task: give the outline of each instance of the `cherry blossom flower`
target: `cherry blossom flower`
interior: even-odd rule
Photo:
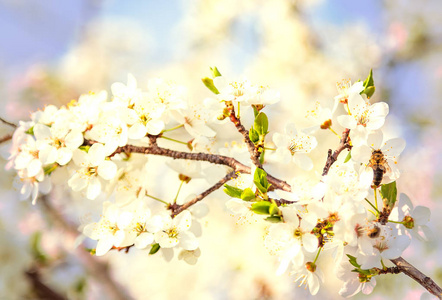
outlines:
[[[344,115],[338,116],[337,120],[341,126],[351,129],[350,133],[350,137],[354,145],[357,146],[363,143],[367,138],[370,131],[379,129],[384,125],[385,119],[389,111],[388,103],[383,102],[379,102],[372,104],[364,100],[362,96],[358,94],[351,94],[348,100],[348,115]]]
[[[277,132],[273,134],[273,140],[277,148],[276,155],[279,161],[285,163],[292,161],[300,167],[305,170],[309,170],[313,168],[313,162],[306,154],[311,152],[317,145],[316,138],[308,135],[302,132],[297,130],[294,124],[288,124],[285,129],[285,134],[281,134]]]
[[[115,177],[117,171],[117,167],[114,162],[105,159],[105,147],[101,144],[97,143],[92,145],[87,153],[84,151],[77,149],[74,151],[73,160],[78,167],[68,182],[68,185],[75,191],[81,191],[86,189],[86,197],[91,200],[96,199],[101,192],[102,186],[100,179],[109,180]]]
[[[174,247],[178,245],[182,248],[186,250],[194,250],[198,248],[198,241],[193,233],[189,231],[192,223],[191,215],[189,211],[183,211],[177,216],[173,219],[167,214],[162,215],[162,229],[155,233],[155,241],[158,242],[161,248],[170,248]]]

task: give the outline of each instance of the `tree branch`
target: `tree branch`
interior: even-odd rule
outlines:
[[[437,285],[430,277],[428,277],[413,266],[404,259],[402,257],[398,257],[398,258],[390,260],[399,268],[399,270],[403,273],[410,277],[424,287],[427,291],[436,296],[440,299],[442,299],[442,288]]]
[[[4,142],[8,141],[12,139],[12,134],[8,134],[0,138],[0,144]]]
[[[1,122],[10,126],[14,128],[17,128],[17,125],[13,123],[7,121],[2,118],[0,118],[0,120]]]
[[[337,149],[332,153],[331,149],[328,150],[328,155],[326,163],[323,170],[322,176],[324,176],[328,174],[329,170],[332,165],[337,159],[340,153],[345,149],[351,149],[352,146],[350,145],[349,140],[349,135],[350,129],[346,128],[343,132],[342,137],[339,144]]]
[[[29,270],[25,272],[26,276],[33,288],[33,290],[38,298],[39,299],[40,299],[63,300],[68,299],[56,292],[52,289],[42,282],[40,275],[37,269],[33,268]]]
[[[168,208],[168,209],[172,210],[172,217],[174,217],[191,206],[200,201],[206,197],[213,192],[219,189],[225,183],[232,179],[236,178],[238,176],[234,171],[229,173],[215,184],[211,187],[202,193],[191,200],[187,202],[182,205],[175,204],[171,204]]]
[[[196,153],[177,151],[160,147],[155,144],[149,147],[143,147],[131,145],[127,145],[122,147],[118,147],[114,153],[114,154],[121,153],[138,153],[170,157],[176,159],[182,159],[200,161],[206,161],[215,164],[229,166],[236,172],[250,174],[251,170],[250,167],[246,166],[235,159],[230,157],[220,155],[204,153]],[[284,181],[276,178],[268,174],[267,178],[274,188],[286,191],[291,191],[290,185]],[[89,145],[94,143],[93,141],[85,141]]]

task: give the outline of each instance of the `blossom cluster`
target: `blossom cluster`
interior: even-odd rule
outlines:
[[[385,139],[382,129],[390,107],[384,102],[371,103],[374,87],[371,72],[366,81],[352,84],[348,80],[338,84],[338,94],[328,109],[318,105],[308,115],[312,126],[300,129],[295,120],[290,120],[282,131],[269,132],[269,120],[264,110],[281,100],[278,92],[266,86],[252,84],[249,80],[231,81],[223,76],[214,67],[212,78],[206,77],[203,82],[215,96],[203,100],[204,105],[191,106],[185,87],[160,79],[149,80],[146,89],[139,88],[134,77],[129,74],[127,84],[117,82],[111,86],[111,98],[106,91],[87,94],[61,108],[50,105],[43,110],[32,113],[30,121],[22,122],[13,135],[7,168],[15,170],[17,174],[14,184],[19,191],[21,199],[30,199],[35,205],[39,193],[46,194],[51,191],[53,183],[64,184],[74,193],[90,200],[103,201],[102,215],[98,221],[81,224],[82,234],[98,242],[93,252],[99,257],[112,249],[148,249],[151,255],[161,250],[166,258],[171,257],[175,248],[180,250],[179,258],[191,264],[195,264],[200,254],[198,237],[202,230],[198,220],[208,213],[200,201],[213,190],[191,198],[186,202],[160,199],[151,194],[147,174],[156,171],[150,169],[146,156],[153,154],[195,160],[191,166],[188,160],[175,161],[169,164],[178,174],[182,185],[194,178],[203,177],[218,188],[225,183],[225,191],[231,198],[226,204],[228,209],[242,219],[257,218],[269,224],[264,246],[279,259],[278,276],[290,270],[296,281],[308,285],[311,294],[315,295],[326,278],[320,269],[330,262],[334,265],[335,276],[343,281],[341,296],[351,296],[359,292],[370,293],[376,284],[375,277],[385,272],[388,260],[398,258],[410,243],[410,237],[426,238],[430,235],[427,225],[431,211],[421,206],[415,208],[404,194],[398,203],[395,181],[400,177],[398,159],[406,144],[402,138]],[[339,136],[341,148],[332,162],[330,154],[322,176],[317,176],[318,166],[309,156],[319,145],[316,135],[321,128]],[[230,120],[243,137],[243,142],[222,147],[217,139],[219,123]],[[268,164],[290,165],[310,174],[282,180],[269,176],[265,170]],[[162,139],[186,145],[190,151],[179,151],[160,147],[156,141]],[[198,160],[224,165],[225,169],[203,168]],[[187,139],[180,142],[167,135],[173,130]],[[341,137],[333,128],[337,122],[344,129]],[[246,124],[251,115],[254,124]],[[230,165],[226,162],[228,157],[234,159]]]

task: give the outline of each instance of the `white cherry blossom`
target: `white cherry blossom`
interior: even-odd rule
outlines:
[[[185,250],[193,250],[197,249],[199,244],[198,241],[193,233],[189,231],[192,223],[192,219],[191,215],[189,211],[182,211],[179,215],[172,219],[170,215],[166,214],[162,215],[162,226],[161,230],[155,233],[155,241],[159,244],[161,248],[170,248],[174,247],[178,245]]]

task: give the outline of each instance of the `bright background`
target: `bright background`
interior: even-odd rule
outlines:
[[[0,0],[0,117],[15,122],[29,117],[29,113],[50,103],[62,105],[88,91],[106,89],[115,81],[125,82],[129,72],[135,75],[140,86],[150,78],[159,77],[167,78],[189,87],[196,102],[210,96],[200,82],[200,78],[209,75],[209,66],[218,66],[222,73],[232,78],[246,76],[256,82],[267,84],[281,91],[283,100],[271,116],[281,121],[272,124],[279,129],[288,121],[301,122],[306,110],[311,109],[316,101],[330,101],[336,94],[335,83],[343,78],[364,79],[372,67],[377,90],[373,99],[390,103],[390,113],[387,119],[387,130],[391,136],[403,136],[407,141],[407,147],[401,159],[402,175],[398,183],[400,192],[406,192],[415,204],[429,206],[434,214],[431,223],[436,239],[427,245],[415,241],[403,256],[436,281],[442,284],[441,239],[442,221],[436,213],[442,210],[441,160],[442,144],[441,102],[442,96],[442,2],[437,0],[352,1],[348,0],[322,1],[254,1],[250,0],[136,1],[64,0],[62,6],[59,1]],[[147,256],[145,252],[111,253],[100,260],[109,263],[111,275],[131,297],[138,299],[282,299],[287,296],[308,298],[303,288],[297,288],[289,276],[274,278],[275,260],[262,246],[263,229],[248,225],[235,225],[236,220],[223,210],[226,198],[219,194],[206,202],[213,208],[206,222],[201,240],[203,254],[197,266],[188,266],[178,259],[166,264],[161,257]],[[2,192],[0,207],[1,248],[0,262],[9,265],[0,271],[0,276],[11,279],[22,276],[25,268],[38,266],[43,282],[73,299],[96,299],[106,288],[100,281],[90,278],[76,256],[71,254],[72,240],[50,222],[41,207],[17,202],[17,195],[11,189],[12,172],[1,176]],[[402,274],[385,280],[379,278],[377,288],[369,299],[418,299],[424,290]],[[16,286],[0,285],[0,295],[34,298],[26,281]],[[86,212],[75,212],[79,204],[64,202],[62,211],[68,219],[77,224]],[[50,258],[45,262],[39,261],[29,244],[41,232],[41,251]],[[318,299],[339,299],[336,287],[339,282],[321,288]],[[315,168],[320,169],[329,143],[316,152]],[[11,132],[9,127],[1,125],[0,134]],[[154,188],[160,191],[165,187],[160,183]],[[88,204],[93,209],[100,204]]]

